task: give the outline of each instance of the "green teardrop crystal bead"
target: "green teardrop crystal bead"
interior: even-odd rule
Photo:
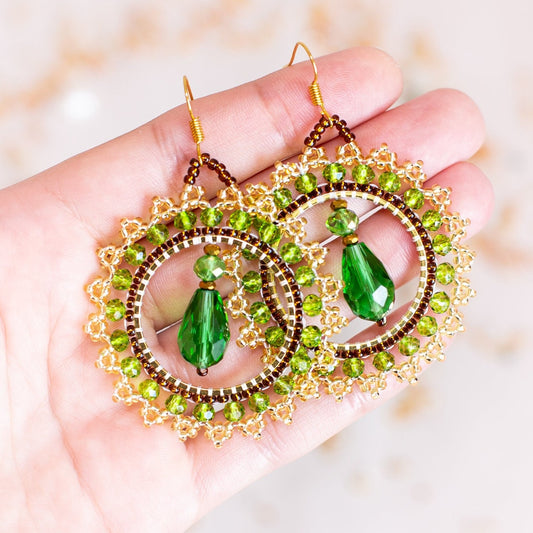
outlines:
[[[222,358],[230,337],[227,314],[224,308],[222,297],[217,290],[197,289],[194,294],[184,314],[183,320],[178,333],[178,344],[182,357],[199,369],[205,369],[219,362]]]
[[[342,269],[344,284],[344,297],[354,314],[364,319],[377,322],[385,316],[394,302],[395,292],[394,285],[383,264],[362,241],[345,247],[343,252],[342,263]]]

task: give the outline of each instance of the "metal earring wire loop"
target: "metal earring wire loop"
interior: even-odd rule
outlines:
[[[314,73],[314,78],[308,89],[311,100],[313,104],[321,108],[322,114],[329,120],[332,118],[326,109],[323,100],[320,87],[318,81],[318,70],[313,56],[309,48],[302,42],[297,42],[293,50],[292,55],[287,67],[290,67],[293,63],[299,46],[301,46],[306,52],[312,65]]]
[[[192,102],[194,99],[190,85],[187,77],[183,75],[183,80],[184,90],[188,111],[191,119],[189,123],[190,128],[193,139],[197,146],[198,161],[199,161],[201,166],[203,164],[200,144],[205,138],[201,122],[199,117],[194,115],[192,107]]]

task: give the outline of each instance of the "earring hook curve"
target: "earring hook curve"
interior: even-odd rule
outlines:
[[[202,125],[199,117],[194,115],[192,107],[192,102],[194,99],[188,78],[184,74],[183,79],[184,90],[188,111],[191,119],[189,123],[190,128],[193,139],[197,146],[198,160],[201,166],[203,164],[202,157],[202,153],[200,144],[204,139],[204,135]]]

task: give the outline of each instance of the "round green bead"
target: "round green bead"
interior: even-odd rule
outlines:
[[[395,173],[391,172],[385,172],[380,175],[378,180],[380,187],[384,190],[388,192],[393,193],[397,192],[401,187],[401,181],[399,177]]]
[[[419,333],[423,336],[427,336],[427,337],[431,336],[435,334],[438,328],[437,322],[435,318],[431,316],[425,316],[420,319],[417,325],[417,329]]]
[[[399,352],[403,355],[407,356],[411,356],[419,350],[420,346],[420,340],[414,336],[406,335],[399,341],[398,346]]]
[[[316,276],[312,268],[308,266],[301,266],[297,268],[295,274],[295,278],[298,284],[304,287],[310,287],[315,283]]]
[[[445,291],[441,291],[435,293],[431,298],[429,303],[431,308],[434,312],[439,314],[447,311],[450,305],[450,298]]]
[[[262,281],[261,277],[259,273],[255,271],[249,271],[243,276],[242,280],[243,286],[246,291],[250,293],[257,293],[261,289],[262,285]]]
[[[212,405],[207,403],[198,403],[194,408],[192,414],[198,421],[202,422],[206,422],[211,420],[215,416],[215,411]]]
[[[441,227],[442,223],[442,218],[438,211],[432,210],[427,210],[423,215],[421,219],[422,224],[427,230],[432,231],[436,231]]]
[[[327,355],[322,358],[320,365],[316,366],[316,371],[319,375],[324,376],[330,375],[335,371],[337,364],[336,358],[330,355]]]
[[[149,228],[147,232],[146,236],[149,242],[156,246],[158,246],[165,242],[169,236],[169,232],[167,227],[163,224],[156,224]]]
[[[258,258],[258,256],[249,250],[245,248],[244,247],[241,251],[243,257],[248,260],[254,260]]]
[[[452,248],[452,244],[448,236],[441,234],[437,234],[433,240],[433,248],[436,253],[442,256],[444,256],[450,252]]]
[[[243,417],[245,413],[245,409],[243,404],[237,401],[233,401],[225,404],[223,411],[225,418],[230,422],[238,422]]]
[[[174,220],[174,226],[179,229],[184,230],[190,230],[195,226],[197,218],[194,212],[188,211],[180,211],[176,216]]]
[[[282,376],[274,383],[273,387],[274,393],[281,395],[288,395],[292,390],[294,386],[294,381],[291,377],[287,376]]]
[[[130,288],[132,281],[132,275],[129,270],[125,269],[120,269],[115,271],[111,282],[113,287],[118,290],[127,290]]]
[[[127,357],[121,360],[121,369],[123,374],[127,377],[131,378],[135,378],[139,376],[141,372],[142,367],[140,362],[137,358],[133,357]]]
[[[318,315],[322,312],[323,305],[322,301],[320,297],[314,294],[309,294],[304,298],[303,305],[303,310],[308,316],[313,317]]]
[[[247,231],[252,223],[252,218],[249,213],[241,210],[238,210],[233,212],[229,218],[229,226],[238,231]]]
[[[369,165],[361,164],[354,167],[352,171],[352,175],[354,180],[359,184],[369,184],[375,178],[375,174],[373,170]]]
[[[125,261],[131,265],[135,266],[139,266],[146,258],[146,251],[145,247],[139,244],[135,243],[129,246],[124,253],[124,257]]]
[[[289,205],[292,201],[292,195],[291,191],[287,188],[280,188],[282,189],[277,189],[273,192],[274,200],[275,205],[280,209],[283,209]]]
[[[342,369],[345,375],[351,378],[357,378],[361,376],[364,370],[364,363],[361,359],[355,358],[350,358],[343,361]]]
[[[187,408],[187,402],[184,397],[178,394],[172,394],[166,399],[165,404],[168,411],[172,414],[177,415],[181,414],[185,412]]]
[[[383,350],[382,352],[377,353],[373,360],[373,364],[375,368],[379,371],[385,372],[390,370],[394,365],[394,358],[392,354]]]
[[[279,227],[275,224],[265,221],[261,225],[258,230],[261,240],[268,244],[273,244],[277,242],[281,237],[281,231]]]
[[[151,379],[147,379],[138,384],[139,392],[143,398],[150,401],[154,400],[158,397],[160,390],[158,383]]]
[[[424,193],[419,189],[415,188],[411,188],[406,190],[403,195],[404,201],[407,206],[412,209],[417,209],[421,208],[424,204],[425,199],[424,198]]]
[[[447,263],[442,263],[437,266],[436,272],[436,278],[438,282],[444,285],[450,284],[455,278],[455,269],[451,264]]]
[[[261,302],[254,302],[250,308],[250,314],[254,322],[261,324],[267,324],[271,317],[271,311],[265,303]]]
[[[305,327],[302,332],[301,340],[304,346],[311,348],[317,347],[320,343],[321,339],[321,330],[317,326],[311,325]]]
[[[271,326],[265,330],[265,339],[268,344],[275,347],[280,347],[284,345],[285,339],[285,334],[282,328],[277,326]]]
[[[342,164],[338,163],[331,163],[324,168],[322,172],[325,179],[331,183],[335,183],[343,180],[345,176],[346,172],[345,168]]]
[[[296,178],[294,186],[295,186],[296,190],[302,194],[307,194],[313,191],[317,186],[317,179],[315,175],[311,173],[306,173]]]
[[[359,221],[357,214],[352,210],[344,208],[341,208],[334,211],[328,218],[326,222],[326,226],[329,231],[336,235],[345,236],[353,234],[358,229]]]
[[[256,216],[255,215],[252,219],[252,224],[254,228],[258,231],[260,230],[262,226],[266,221],[260,217]]]
[[[307,354],[304,348],[299,348],[295,354],[292,358],[290,362],[290,367],[293,373],[298,375],[307,373],[311,367],[312,361],[310,357]]]
[[[222,211],[214,207],[210,207],[203,210],[200,215],[200,220],[205,226],[212,227],[216,226],[222,221],[223,215]]]
[[[248,399],[248,404],[251,410],[258,413],[262,413],[268,408],[270,404],[270,400],[267,394],[260,392],[256,392],[250,396],[249,401]]]
[[[117,321],[123,318],[126,312],[126,308],[124,304],[121,300],[117,299],[113,299],[108,301],[106,305],[106,309],[105,313],[107,318],[111,321]]]
[[[301,249],[297,244],[288,242],[282,245],[280,250],[280,254],[284,261],[289,264],[294,264],[300,262],[302,259],[302,253]]]
[[[224,275],[226,267],[225,262],[220,257],[212,255],[205,255],[199,258],[198,258],[194,265],[193,269],[196,275],[202,280],[206,282],[211,282],[218,279]]]
[[[128,335],[125,331],[121,330],[114,330],[110,336],[110,344],[116,351],[120,352],[124,351],[127,347],[129,343],[129,339]]]

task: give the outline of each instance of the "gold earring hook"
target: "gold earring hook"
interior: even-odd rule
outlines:
[[[293,50],[291,58],[287,66],[289,67],[293,64],[298,47],[301,46],[307,54],[312,65],[314,73],[314,79],[308,89],[311,100],[313,104],[321,108],[322,113],[329,121],[331,117],[325,108],[318,80],[318,72],[315,60],[311,52],[305,43],[301,42],[297,42]]]
[[[202,154],[200,144],[204,139],[204,135],[202,125],[199,117],[194,115],[192,107],[192,102],[194,99],[190,85],[187,77],[183,76],[184,91],[189,114],[191,119],[189,124],[191,132],[193,139],[197,146],[198,161],[202,166]]]

